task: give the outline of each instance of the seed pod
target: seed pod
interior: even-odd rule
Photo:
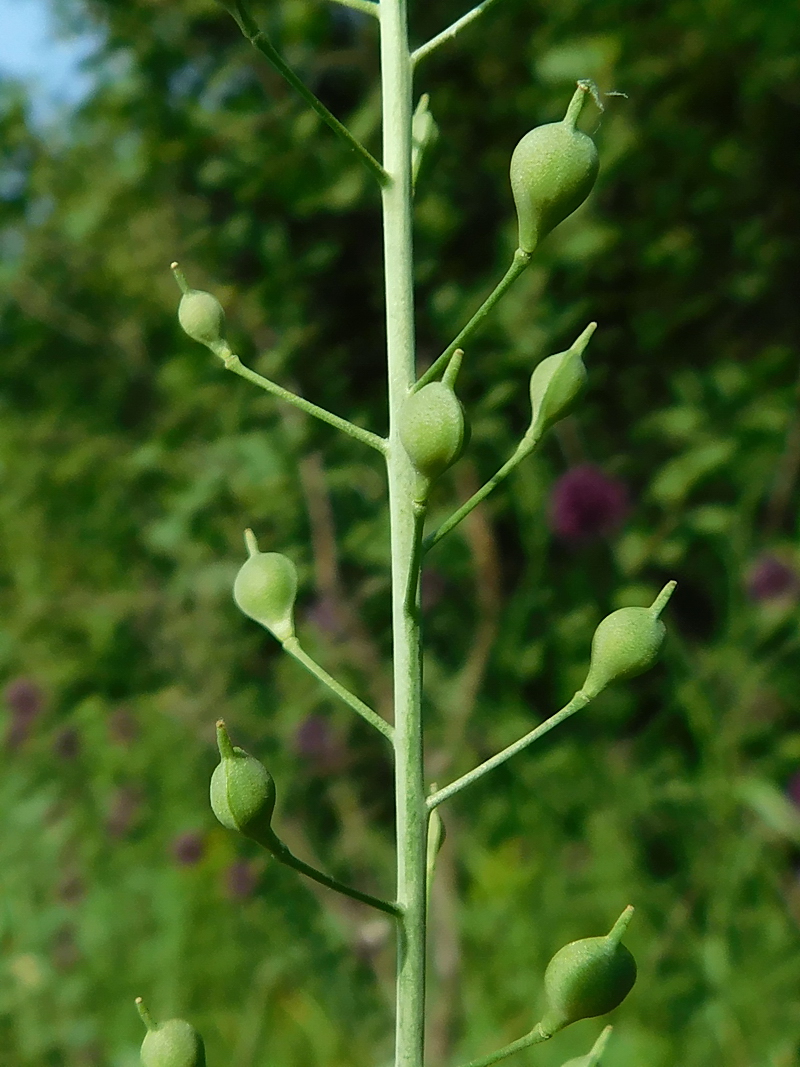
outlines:
[[[180,1019],[172,1019],[158,1025],[154,1024],[142,1002],[141,998],[137,998],[136,1003],[140,1014],[148,1029],[141,1046],[140,1056],[143,1067],[205,1067],[206,1060],[203,1041],[199,1033],[187,1021]]]
[[[581,692],[589,699],[593,699],[613,681],[633,677],[649,669],[655,662],[665,635],[665,627],[659,616],[672,595],[677,582],[671,581],[663,589],[650,607],[628,607],[617,610],[601,621],[593,637],[589,670]]]
[[[532,419],[528,435],[538,440],[550,426],[568,414],[584,387],[587,375],[582,356],[596,328],[597,323],[590,323],[568,350],[548,357],[538,364],[531,377],[530,388]]]
[[[599,162],[596,146],[590,137],[575,127],[589,87],[589,83],[579,82],[563,121],[537,127],[524,136],[515,149],[510,166],[511,185],[518,215],[519,231],[519,249],[530,254],[549,232],[579,207],[588,196],[597,178]]]
[[[407,397],[400,411],[399,426],[401,441],[416,471],[425,479],[432,482],[458,459],[466,445],[467,435],[463,408],[451,386],[443,381],[429,383]]]
[[[272,632],[277,639],[283,643],[295,636],[293,610],[297,592],[298,581],[296,567],[290,559],[279,553],[261,553],[252,531],[247,530],[245,536],[250,556],[240,569],[235,580],[233,594],[235,602],[242,612]]]
[[[577,1021],[605,1014],[618,1006],[632,989],[636,978],[636,964],[630,952],[620,942],[634,910],[629,906],[622,914],[608,935],[579,940],[566,945],[554,955],[547,967],[544,978],[545,993],[548,1007],[540,1026],[542,1030],[552,1034]]]
[[[276,791],[273,779],[262,763],[238,747],[233,747],[223,721],[219,720],[217,724],[217,739],[221,761],[213,773],[210,786],[210,799],[213,812],[222,825],[229,829],[233,829],[254,840],[271,851],[280,850],[280,843],[270,826],[276,799]]]
[[[188,336],[217,352],[225,345],[223,333],[225,318],[223,309],[218,300],[210,293],[189,288],[185,278],[177,263],[172,263],[171,268],[183,294],[179,305],[178,316],[181,327]]]

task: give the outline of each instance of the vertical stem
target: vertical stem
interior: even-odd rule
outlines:
[[[381,60],[384,168],[390,177],[382,192],[383,209],[390,430],[387,461],[390,498],[396,762],[397,901],[403,913],[399,926],[396,1010],[396,1067],[422,1067],[424,1042],[427,813],[423,780],[420,632],[416,604],[408,605],[406,596],[415,538],[413,501],[415,474],[399,439],[398,414],[415,380],[412,233],[412,69],[408,44],[406,0],[381,0]]]

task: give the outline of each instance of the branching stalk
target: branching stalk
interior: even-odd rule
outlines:
[[[552,1035],[541,1029],[538,1023],[535,1028],[523,1037],[484,1057],[472,1061],[464,1067],[487,1067],[517,1052],[550,1039]]]
[[[428,809],[432,810],[442,803],[478,780],[492,770],[501,765],[587,705],[589,700],[582,691],[578,691],[566,706],[521,738],[475,768],[429,797],[427,801]]]
[[[315,677],[320,681],[344,703],[368,722],[392,743],[394,739],[394,728],[372,709],[337,681],[303,650],[295,636],[286,640],[283,644],[283,648]]]
[[[242,0],[218,0],[235,19],[245,37],[256,49],[260,51],[315,112],[356,154],[382,187],[386,185],[389,179],[387,172],[365,147],[360,143],[340,120],[335,117],[285,61],[272,44],[269,38],[258,26]],[[377,5],[369,4],[370,8]]]
[[[436,49],[441,45],[453,39],[464,29],[495,4],[498,0],[484,0],[474,8],[449,26],[412,53],[411,59],[414,66]]]
[[[281,849],[272,853],[279,862],[303,874],[320,884],[341,894],[368,905],[396,918],[401,918],[401,912],[397,905],[357,890],[318,870],[293,855],[285,844]]]
[[[221,356],[224,366],[228,369],[280,399],[291,404],[302,411],[334,427],[383,454],[386,453],[387,443],[383,438],[340,417],[288,390],[245,366],[236,354],[228,350],[226,355]]]
[[[333,0],[331,1],[379,19],[380,17],[380,7],[378,3],[373,0]]]
[[[522,274],[532,258],[532,253],[517,249],[514,254],[511,266],[493,291],[457,336],[445,350],[419,379],[414,386],[415,391],[434,379],[458,348],[463,348],[467,341],[478,328],[517,278]]]
[[[530,453],[535,447],[537,440],[526,435],[520,443],[514,453],[489,481],[488,481],[467,501],[455,512],[432,534],[423,541],[423,553],[426,553],[453,529],[499,485]]]

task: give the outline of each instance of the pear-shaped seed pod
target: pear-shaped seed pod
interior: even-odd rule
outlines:
[[[402,443],[416,471],[431,482],[458,459],[465,445],[466,432],[464,411],[453,389],[444,382],[432,382],[410,395],[403,404],[399,418],[399,430]]]
[[[617,610],[603,620],[598,626],[593,637],[589,672],[582,688],[583,694],[591,700],[613,681],[633,677],[646,671],[655,663],[665,635],[665,627],[659,616],[664,609],[677,583],[673,581],[667,584],[650,607],[628,607]]]
[[[140,1057],[143,1067],[205,1067],[206,1060],[203,1041],[200,1035],[191,1024],[181,1019],[172,1019],[155,1026],[142,1004],[141,998],[137,998],[137,1007],[148,1028],[147,1032],[141,1046]]]
[[[548,233],[582,204],[593,188],[599,169],[599,160],[596,146],[590,137],[575,127],[588,89],[588,84],[579,83],[563,121],[537,127],[524,136],[513,153],[510,168],[511,185],[517,211],[519,228],[519,249],[530,254]]]
[[[273,779],[263,764],[240,748],[232,745],[222,720],[217,723],[217,738],[221,761],[213,773],[210,788],[211,807],[218,820],[227,828],[236,830],[272,851],[278,847],[277,839],[271,827],[276,798],[276,791]]]
[[[293,612],[298,583],[296,567],[289,558],[279,553],[260,553],[251,531],[246,532],[250,556],[240,569],[235,580],[233,594],[235,602],[242,612],[268,629],[283,643],[295,635]]]
[[[535,369],[531,377],[530,388],[532,418],[529,434],[537,439],[552,425],[567,415],[585,386],[587,374],[582,357],[597,324],[591,322],[569,349],[544,359]]]
[[[212,294],[197,290],[190,290],[181,297],[178,312],[178,316],[181,327],[189,337],[207,346],[212,346],[222,342],[225,318],[223,308]]]
[[[618,1006],[628,994],[635,983],[637,970],[633,955],[619,942],[634,910],[628,906],[622,914],[610,933],[606,936],[582,939],[566,945],[554,955],[547,967],[544,979],[547,1009],[540,1026],[545,1032],[554,1033],[577,1021],[605,1014]]]

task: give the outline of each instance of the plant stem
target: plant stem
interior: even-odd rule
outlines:
[[[417,604],[410,611],[406,598],[415,537],[414,496],[415,473],[399,438],[398,415],[415,379],[412,229],[412,67],[409,54],[406,0],[381,0],[381,67],[384,163],[391,180],[382,190],[390,435],[387,461],[390,511],[395,715],[395,773],[397,861],[397,901],[404,914],[398,928],[395,1067],[422,1067],[424,1045],[427,815],[423,777],[420,637]]]
[[[411,60],[414,67],[420,61],[441,45],[454,38],[462,30],[497,2],[497,0],[483,0],[477,6],[460,18],[412,53]]]
[[[272,853],[278,861],[292,868],[324,886],[358,901],[369,905],[396,918],[402,917],[398,905],[362,892],[339,881],[311,866],[293,855],[286,846],[282,845],[281,849]]]
[[[455,512],[432,534],[423,543],[423,553],[428,551],[456,526],[502,482],[533,449],[537,441],[526,436],[520,443],[514,453],[489,481],[482,486],[478,491]]]
[[[540,1029],[538,1024],[533,1030],[521,1038],[486,1056],[470,1062],[464,1067],[487,1067],[506,1057],[531,1046],[548,1040],[552,1035]]]
[[[487,773],[503,763],[541,737],[589,703],[589,699],[582,691],[578,691],[566,706],[514,743],[428,798],[427,806],[431,810],[482,777]]]
[[[260,51],[324,122],[353,150],[382,187],[386,185],[389,179],[386,170],[313,93],[285,61],[272,44],[268,37],[257,25],[242,0],[221,0],[222,4],[233,16],[247,40]]]
[[[373,0],[334,0],[332,1],[352,9],[379,19],[380,17],[380,7],[378,3]]]
[[[372,709],[337,681],[303,650],[296,637],[292,637],[283,642],[283,648],[348,706],[355,711],[380,732],[392,743],[394,737],[394,728]]]
[[[419,378],[414,387],[414,392],[432,380],[457,349],[463,347],[467,340],[480,325],[517,278],[522,274],[532,258],[532,253],[519,249],[515,251],[511,266],[493,291],[457,336],[426,372]]]
[[[386,453],[387,443],[383,438],[340,417],[271,381],[242,364],[238,356],[228,350],[228,354],[221,356],[224,366],[228,369],[275,396],[338,429],[364,444],[378,451],[382,454]]]

